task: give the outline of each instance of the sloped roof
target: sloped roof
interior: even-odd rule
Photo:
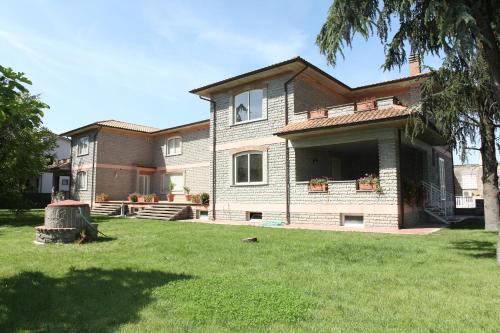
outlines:
[[[291,123],[279,130],[275,135],[281,135],[313,130],[340,126],[366,123],[375,121],[395,119],[405,117],[414,112],[413,109],[397,106],[388,108],[354,112],[353,114],[342,115],[330,118],[323,118]]]
[[[108,120],[104,121],[96,122],[95,124],[103,126],[108,127],[123,129],[141,132],[149,133],[157,131],[161,130],[160,129],[153,127],[142,125],[135,124],[121,121],[113,120]]]

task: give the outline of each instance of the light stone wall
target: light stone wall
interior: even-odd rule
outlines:
[[[396,212],[399,204],[399,153],[396,132],[388,130],[384,138],[378,140],[380,185],[382,189],[382,193],[361,191],[357,191],[356,181],[346,181],[330,182],[328,191],[325,193],[308,193],[308,182],[296,182],[296,171],[295,164],[301,162],[296,160],[295,151],[292,147],[290,150],[290,165],[291,163],[290,176],[291,180],[290,193],[291,201],[292,205],[301,204],[315,204],[348,205],[373,206],[373,213],[364,214],[364,222],[366,226],[391,226],[396,227],[401,223],[398,214],[380,214],[376,214],[378,205],[393,206]],[[341,219],[339,216],[330,216],[313,213],[307,214],[304,213],[300,214],[291,214],[291,223],[318,223],[316,222],[339,224]],[[346,211],[341,213],[347,215],[351,214],[355,215],[358,214],[358,210],[354,211]],[[383,216],[383,218],[378,218],[379,215]],[[304,215],[309,217],[304,219]]]
[[[93,199],[93,194],[95,175],[92,168],[94,149],[97,151],[99,137],[95,138],[95,129],[72,137],[71,146],[71,187],[70,195],[71,199],[89,203]],[[89,147],[88,154],[79,156],[77,156],[77,145],[78,139],[85,136],[89,136]],[[80,190],[76,189],[76,177],[78,171],[87,171],[87,190]]]
[[[263,145],[267,155],[267,183],[262,185],[234,186],[232,179],[232,151],[228,149],[221,150],[217,149],[216,158],[216,199],[218,208],[215,217],[220,220],[246,220],[246,211],[232,209],[231,204],[245,203],[258,204],[274,203],[283,205],[282,212],[271,211],[262,211],[264,220],[277,219],[284,220],[285,208],[285,146],[284,141]],[[247,141],[240,149],[245,149],[245,145],[249,147],[248,142],[254,139],[269,138],[275,140],[274,133],[284,126],[285,118],[284,109],[285,105],[284,84],[291,76],[288,75],[266,82],[267,108],[263,113],[268,115],[266,119],[242,124],[232,124],[231,119],[232,111],[232,93],[230,92],[214,96],[217,116],[216,128],[217,146],[242,141]],[[289,87],[289,108],[293,111],[293,82]],[[212,206],[210,206],[210,214],[213,218]],[[211,123],[213,129],[213,113]]]
[[[233,184],[233,171],[232,158],[233,150],[219,148],[230,143],[236,144],[240,141],[246,141],[271,136],[284,126],[284,83],[290,76],[285,76],[267,82],[267,119],[236,125],[231,124],[232,104],[232,92],[223,93],[212,97],[216,104],[217,124],[217,143],[218,147],[216,155],[217,171],[216,180],[216,220],[246,220],[248,211],[252,211],[252,206],[261,210],[264,221],[275,220],[285,220],[286,201],[285,148],[290,150],[290,175],[291,223],[320,223],[339,224],[343,214],[352,213],[348,211],[340,213],[321,213],[308,210],[302,211],[301,205],[320,204],[343,205],[354,204],[374,206],[372,211],[368,210],[364,217],[365,226],[388,226],[397,227],[400,223],[398,212],[399,197],[398,156],[397,136],[395,131],[389,131],[378,143],[380,158],[380,174],[383,193],[356,191],[356,182],[332,182],[328,194],[309,193],[307,183],[296,183],[295,178],[295,155],[293,147],[286,148],[284,142],[264,145],[267,155],[267,183],[262,185],[237,186]],[[289,110],[296,110],[297,95],[305,98],[313,95],[303,92],[297,93],[297,89],[309,89],[308,85],[303,83],[297,84],[295,82],[289,85]],[[307,119],[305,113],[290,112],[290,121],[298,121]],[[340,103],[338,99],[332,98],[319,103],[325,106]],[[389,213],[385,212],[376,213],[379,205],[392,208]],[[302,99],[300,108],[305,108],[306,103]],[[214,216],[210,205],[210,217]],[[245,146],[239,147],[239,151],[244,150]],[[213,127],[213,115],[210,123]],[[310,101],[311,105],[318,102]]]
[[[183,173],[185,186],[189,187],[192,194],[205,192],[209,193],[211,186],[211,175],[209,168],[212,155],[210,149],[211,149],[210,132],[209,128],[187,131],[182,131],[161,136],[155,139],[154,147],[154,165],[162,169],[154,174],[154,192],[160,194],[166,194],[162,189],[162,177],[166,172]],[[182,140],[182,155],[167,156],[166,143],[169,137],[181,136]]]

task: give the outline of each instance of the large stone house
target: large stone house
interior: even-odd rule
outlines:
[[[96,194],[105,193],[113,200],[127,200],[128,195],[134,192],[142,194],[167,194],[170,181],[175,184],[174,193],[183,194],[185,185],[195,192],[208,192],[210,179],[208,170],[209,164],[209,121],[205,120],[167,129],[160,129],[112,120],[93,123],[63,134],[72,138],[71,183],[71,198],[91,203],[95,201]]]
[[[100,122],[64,134],[73,136],[74,151],[73,176],[77,180],[82,169],[91,168],[93,155],[97,174],[92,176],[97,192],[106,190],[112,197],[123,196],[142,187],[142,174],[151,173],[152,189],[156,192],[164,188],[163,181],[171,167],[165,153],[166,141],[176,136],[176,131],[181,131],[183,153],[187,135],[194,135],[196,152],[184,158],[182,171],[195,164],[192,172],[183,171],[186,181],[192,189],[209,191],[210,195],[209,215],[212,219],[240,221],[283,221],[287,223],[326,223],[335,225],[400,227],[414,224],[424,218],[424,198],[430,215],[452,215],[454,206],[452,154],[439,133],[431,128],[412,140],[404,134],[408,117],[417,115],[412,107],[419,102],[419,85],[426,77],[420,71],[418,59],[411,59],[409,77],[353,88],[341,82],[302,58],[298,57],[195,89],[191,92],[210,102],[210,120],[181,128],[161,130],[141,126],[139,130],[109,128]],[[368,175],[375,176],[376,190],[361,188],[359,179]],[[88,157],[78,157],[77,147],[82,137],[87,137]],[[122,171],[127,174],[129,186],[112,184]],[[92,200],[91,196],[75,188],[75,198]],[[322,184],[320,192],[311,188],[311,181]],[[97,140],[97,155],[91,148]],[[203,128],[190,133],[192,126]]]

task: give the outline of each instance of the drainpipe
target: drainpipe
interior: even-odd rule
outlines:
[[[290,179],[289,168],[290,170],[289,161],[289,148],[288,150],[289,140],[285,139],[285,174],[286,179],[285,181],[286,203],[286,224],[290,224]],[[291,77],[290,79],[286,81],[284,85],[285,101],[285,126],[288,125],[289,120],[288,111],[288,86],[294,79],[305,71],[308,67],[310,66],[306,64],[303,69],[302,69]]]
[[[398,161],[397,166],[398,166],[397,170],[398,180],[397,185],[399,189],[399,206],[400,222],[401,220],[399,227],[400,228],[404,227],[404,202],[405,198],[404,196],[403,187],[402,189],[403,183],[401,169],[401,158],[402,160],[401,151],[401,130],[397,128],[397,149]]]
[[[198,97],[201,99],[210,102],[213,109],[213,121],[212,154],[212,196],[211,200],[212,206],[212,219],[216,221],[216,121],[217,117],[216,116],[216,102],[211,99],[201,96]]]
[[[96,187],[95,183],[96,173],[96,148],[97,136],[99,132],[102,128],[102,126],[99,126],[96,131],[94,135],[93,146],[93,153],[92,172],[92,176],[91,197],[91,203],[90,207],[92,210],[93,206],[95,197],[95,191]]]

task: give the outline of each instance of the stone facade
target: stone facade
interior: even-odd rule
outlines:
[[[198,128],[181,130],[172,134],[152,134],[105,128],[98,130],[93,129],[73,136],[72,145],[72,162],[71,197],[89,203],[95,199],[95,194],[104,193],[109,195],[111,200],[126,200],[129,194],[138,191],[138,180],[140,174],[150,175],[150,193],[157,193],[163,201],[165,196],[163,174],[170,172],[180,173],[184,175],[184,185],[191,188],[192,193],[208,192],[210,179],[208,171],[209,163],[209,131],[208,126]],[[165,145],[166,139],[174,135],[182,138],[182,153],[175,156],[166,156],[166,150]],[[85,136],[89,136],[89,153],[81,156],[77,156],[77,140]],[[76,189],[76,174],[81,171],[87,172],[87,189]]]

